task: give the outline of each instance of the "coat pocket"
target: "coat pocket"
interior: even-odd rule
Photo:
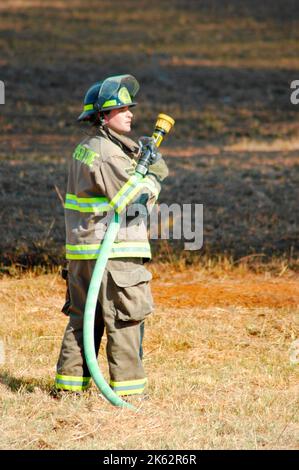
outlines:
[[[141,321],[153,311],[153,301],[149,284],[149,282],[152,278],[152,274],[147,269],[142,266],[138,266],[137,268],[119,271],[120,270],[109,270],[113,281],[111,288],[113,292],[111,292],[117,319],[123,321]]]

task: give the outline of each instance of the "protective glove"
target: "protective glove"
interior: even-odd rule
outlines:
[[[152,137],[143,136],[139,138],[138,142],[140,149],[140,157],[141,159],[145,152],[150,151],[150,158],[146,161],[148,161],[148,165],[151,165],[155,163],[162,157],[161,153],[158,152],[158,149],[155,142],[155,139]]]
[[[149,166],[147,175],[154,175],[156,178],[160,183],[168,176],[169,172],[168,168],[163,158],[161,158],[153,164]]]

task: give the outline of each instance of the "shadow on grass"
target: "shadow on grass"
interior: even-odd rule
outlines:
[[[28,393],[34,393],[37,388],[46,393],[54,397],[55,393],[54,384],[48,382],[44,379],[36,379],[31,377],[25,378],[18,378],[13,376],[8,372],[0,373],[0,383],[6,386],[10,390],[15,393],[19,393],[23,392]]]

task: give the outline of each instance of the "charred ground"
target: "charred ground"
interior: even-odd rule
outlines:
[[[87,4],[81,0],[44,2],[10,0],[5,7],[1,7],[0,42],[2,50],[0,76],[6,86],[6,105],[1,107],[1,177],[1,261],[7,264],[18,262],[25,265],[61,263],[63,256],[64,232],[63,208],[59,197],[64,196],[68,160],[74,147],[84,134],[84,130],[76,125],[75,120],[81,109],[84,92],[91,83],[106,75],[130,72],[142,83],[134,127],[134,136],[151,133],[157,113],[163,111],[177,119],[175,128],[162,150],[172,172],[161,193],[160,202],[199,203],[204,204],[204,247],[202,251],[210,256],[224,254],[236,259],[253,254],[294,258],[298,252],[298,219],[299,131],[297,107],[290,104],[290,82],[299,78],[298,13],[295,1],[274,2],[236,1],[152,1],[92,1]],[[164,251],[158,243],[155,249],[162,259]],[[181,246],[169,247],[175,254],[180,253]]]

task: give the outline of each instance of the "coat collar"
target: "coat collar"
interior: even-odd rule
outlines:
[[[105,128],[100,128],[99,131],[99,135],[103,136],[105,138],[110,140],[120,146],[125,152],[130,154],[134,157],[137,157],[139,154],[139,146],[131,139],[123,135],[119,134],[111,129]]]

